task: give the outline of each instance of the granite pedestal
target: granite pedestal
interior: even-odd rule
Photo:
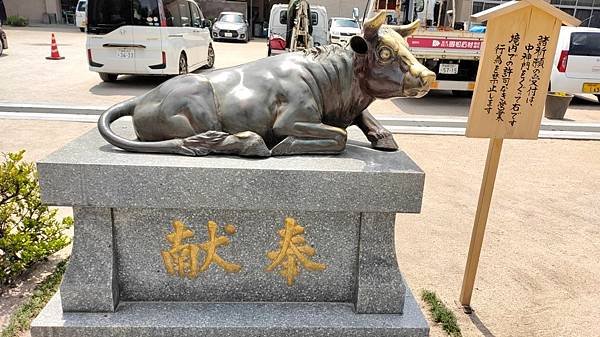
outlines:
[[[335,156],[304,156],[252,159],[224,156],[194,157],[127,153],[109,146],[95,129],[38,163],[43,201],[51,205],[74,207],[75,231],[73,253],[60,290],[32,324],[31,336],[428,336],[429,329],[417,304],[402,278],[395,255],[394,226],[396,213],[415,213],[420,211],[425,173],[403,152],[378,152],[353,139],[343,154]],[[129,123],[115,123],[114,128],[124,135],[132,135]],[[351,130],[350,139],[358,136]]]

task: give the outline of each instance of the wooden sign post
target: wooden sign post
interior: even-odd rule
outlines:
[[[504,138],[515,139],[537,139],[538,135],[561,24],[579,25],[580,21],[542,0],[522,0],[508,2],[471,16],[477,22],[487,21],[487,28],[469,115],[466,136],[478,138],[490,138],[488,151],[461,292],[460,301],[466,312],[470,312],[470,303],[486,225],[503,142]]]

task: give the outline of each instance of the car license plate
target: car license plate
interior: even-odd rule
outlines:
[[[231,37],[234,35],[231,33],[224,33],[224,36],[227,37]]]
[[[442,74],[458,74],[459,65],[457,64],[443,64],[443,63],[439,65],[439,73]]]
[[[127,59],[133,59],[135,54],[134,49],[130,48],[120,48],[118,49],[117,50],[117,56],[118,58]]]
[[[582,89],[583,93],[593,93],[595,94],[600,93],[600,83],[584,83]]]

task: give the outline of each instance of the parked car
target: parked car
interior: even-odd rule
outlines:
[[[268,30],[268,36],[269,40],[268,44],[268,55],[270,56],[276,52],[271,49],[271,45],[270,41],[274,38],[280,40],[282,36],[285,42],[287,27],[287,15],[288,5],[284,4],[274,4],[271,9]],[[322,6],[311,6],[311,18],[313,29],[312,37],[315,46],[328,44],[328,31],[327,27],[328,17],[326,8]]]
[[[595,94],[600,101],[600,29],[595,28],[574,27],[562,27],[560,33],[558,41],[557,48],[551,75],[551,86],[550,90],[556,92],[564,92],[572,94]]]
[[[217,39],[221,40],[225,39],[230,40],[235,40],[248,42],[249,38],[249,28],[248,21],[245,19],[243,14],[238,12],[221,12],[218,19],[213,25],[212,28],[213,39],[217,40]]]
[[[81,32],[84,32],[86,27],[87,22],[86,7],[86,0],[80,0],[77,4],[75,12],[75,25],[79,28]]]
[[[87,33],[87,52],[89,69],[99,73],[103,81],[116,81],[118,74],[138,74],[161,75],[184,74],[202,67],[210,68],[214,65],[215,55],[209,30],[210,22],[206,20],[195,1],[187,0],[147,0],[143,1],[119,0],[88,0],[87,7],[88,18]]]
[[[352,36],[359,35],[362,33],[361,29],[358,23],[355,19],[350,18],[336,17],[332,17],[329,20],[328,28],[329,27],[328,35],[328,39],[329,43],[335,43],[339,44],[344,45],[349,42],[349,41]]]
[[[8,48],[8,45],[6,33],[3,31],[0,23],[0,57],[3,53],[3,50]]]

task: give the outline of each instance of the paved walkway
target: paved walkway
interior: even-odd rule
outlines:
[[[129,98],[146,92],[163,82],[166,78],[146,76],[122,76],[117,83],[103,83],[97,74],[88,70],[85,43],[86,34],[80,32],[76,27],[49,25],[48,26],[23,28],[5,27],[8,37],[10,47],[0,59],[0,103],[34,103],[76,106],[93,106],[105,108]],[[470,98],[453,97],[449,91],[433,91],[422,99],[394,99],[377,101],[369,108],[373,114],[406,117],[467,117],[470,103]],[[215,42],[216,68],[221,68],[233,66],[266,57],[267,49],[265,40],[254,40],[247,44],[241,43]],[[600,122],[600,105],[593,96],[583,99],[575,98],[565,116],[569,120],[580,122]],[[44,59],[50,52],[50,32],[56,32],[59,51],[66,60],[54,61]]]

